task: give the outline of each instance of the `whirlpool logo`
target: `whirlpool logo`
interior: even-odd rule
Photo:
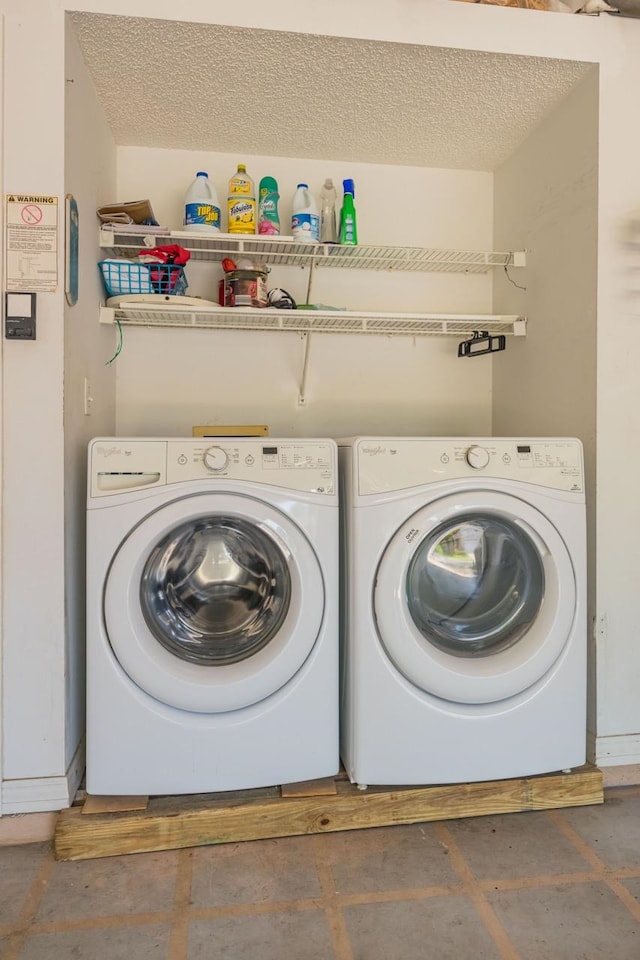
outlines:
[[[124,454],[126,456],[131,455],[131,450],[124,450],[121,448],[116,446],[106,447],[100,446],[96,448],[96,453],[99,457],[108,458],[112,456],[120,455]]]
[[[365,454],[372,456],[376,456],[382,454],[388,453],[391,455],[395,455],[397,452],[397,450],[392,448],[389,449],[382,445],[376,445],[374,446],[362,446],[361,450]]]

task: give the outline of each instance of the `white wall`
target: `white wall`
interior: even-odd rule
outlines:
[[[630,20],[568,16],[438,0],[368,0],[302,5],[291,0],[273,0],[267,7],[255,0],[212,7],[208,0],[193,0],[179,8],[181,18],[269,29],[284,29],[492,51],[590,60],[601,64],[598,262],[598,311],[597,488],[588,494],[597,498],[598,729],[602,750],[636,762],[640,756],[640,699],[637,694],[640,654],[636,598],[640,564],[630,533],[640,528],[640,507],[636,479],[640,465],[633,441],[640,427],[634,337],[637,327],[637,295],[628,290],[620,230],[640,207],[640,133],[633,124],[633,93],[640,88],[640,23]],[[4,462],[3,565],[5,775],[23,785],[53,778],[50,803],[66,762],[64,558],[63,293],[38,296],[39,339],[34,343],[5,344],[3,399]],[[31,5],[0,0],[0,12],[5,15],[5,142],[3,191],[31,191],[64,197],[64,15],[70,0],[32,0]],[[74,9],[132,16],[176,17],[176,6],[169,0],[156,0],[152,8],[143,0],[75,0]],[[133,376],[135,352],[161,356],[171,346],[158,337],[142,339],[129,337],[117,376]],[[95,411],[99,421],[110,404],[108,383]],[[184,424],[203,412],[199,399],[180,418]],[[87,324],[102,338],[92,309],[87,305]],[[295,377],[298,365],[290,359],[281,373]],[[312,398],[319,384],[310,382]]]
[[[516,341],[494,361],[494,432],[499,435],[563,435],[580,437],[584,446],[588,498],[589,624],[595,615],[596,521],[596,338],[598,207],[598,69],[594,70],[540,125],[495,174],[495,244],[514,242],[527,251],[527,267],[520,282],[528,288],[524,292],[498,278],[497,300],[501,310],[517,311],[528,317],[526,341]],[[590,750],[596,730],[595,652],[592,648],[589,704]]]
[[[640,435],[640,400],[637,365],[634,346],[640,317],[637,287],[638,250],[625,247],[624,237],[629,221],[637,221],[640,204],[640,133],[629,112],[629,92],[640,90],[640,21],[627,20],[624,31],[616,31],[616,59],[601,69],[598,308],[597,613],[598,656],[597,661],[597,758],[600,763],[640,762],[640,698],[637,687],[640,674],[640,619],[638,615],[638,584],[640,580],[640,559],[634,540],[640,527],[639,467],[636,438]]]
[[[96,264],[97,207],[110,200],[115,194],[116,159],[115,146],[94,91],[72,29],[68,24],[66,33],[65,108],[65,189],[77,200],[79,216],[79,293],[76,305],[65,305],[64,408],[65,490],[65,577],[66,637],[66,763],[70,764],[84,733],[84,639],[85,631],[84,574],[85,542],[84,505],[86,497],[86,453],[88,440],[95,435],[110,435],[115,429],[115,371],[104,363],[112,353],[113,331],[95,323],[96,306],[102,297],[102,284]],[[94,399],[87,417],[84,408],[84,379],[89,381],[89,393]]]
[[[353,3],[347,7],[332,0],[311,8],[276,0],[266,9],[256,2],[216,10],[215,21],[237,25],[327,33],[327,23],[336,34],[363,38],[419,42],[469,49],[584,60],[600,64],[600,136],[598,256],[598,290],[597,487],[592,480],[587,497],[596,504],[598,516],[597,593],[598,657],[597,727],[599,738],[605,735],[615,738],[620,757],[633,762],[640,760],[640,704],[632,681],[640,669],[640,646],[636,641],[635,585],[640,572],[626,549],[624,568],[617,560],[622,532],[638,526],[640,508],[635,490],[637,465],[627,439],[638,431],[633,350],[632,297],[624,295],[621,259],[620,230],[639,207],[636,171],[640,163],[640,134],[629,121],[629,97],[638,87],[638,51],[640,23],[609,17],[578,17],[430,0],[418,5],[404,0],[379,5],[379,16],[372,16],[371,4]],[[207,3],[193,1],[182,17],[195,21],[212,19]],[[145,13],[123,0],[112,0],[110,13]],[[154,6],[154,16],[172,18],[171,6],[160,1]],[[100,0],[81,4],[85,10],[101,10]],[[553,151],[549,159],[562,171],[562,157]],[[528,341],[521,341],[510,353],[525,350]],[[633,468],[620,475],[621,459]],[[507,353],[493,362],[505,363]],[[580,289],[583,281],[579,276],[575,282]],[[593,385],[585,384],[589,395]]]
[[[82,772],[80,745],[84,722],[83,685],[83,506],[85,498],[82,463],[90,430],[82,421],[82,394],[78,387],[79,371],[96,369],[96,346],[101,340],[108,350],[112,337],[93,322],[101,291],[95,267],[96,187],[111,162],[110,196],[115,180],[115,153],[74,40],[66,74],[64,18],[42,15],[34,4],[30,10],[6,11],[6,113],[3,191],[52,195],[58,198],[58,284],[56,293],[37,294],[37,342],[3,344],[3,422],[5,465],[3,473],[3,621],[3,810],[7,812],[54,809],[69,803]],[[69,312],[65,341],[64,258],[66,189],[75,194],[81,213],[80,301]],[[77,120],[69,142],[69,164],[65,170],[64,128],[65,102]],[[99,431],[113,428],[113,401],[109,418],[106,391]]]
[[[68,0],[56,0],[60,8],[115,15],[219,24],[278,31],[288,31],[356,38],[538,56],[546,56],[599,62],[617,53],[610,43],[611,32],[594,18],[555,15],[552,20],[536,11],[462,6],[449,0],[354,0],[347,4],[342,0],[325,0],[321,3],[301,5],[297,0],[272,0],[267,9],[260,0],[246,0],[241,5],[217,4],[214,11],[210,0],[189,0],[177,11],[173,0],[155,0],[152,9],[146,0],[77,0],[71,5]],[[614,37],[621,32],[614,26]]]
[[[3,777],[13,783],[3,785],[3,811],[30,808],[21,802],[32,778],[51,779],[51,792],[64,794],[65,746],[64,520],[63,515],[64,454],[62,410],[63,332],[63,290],[59,284],[57,293],[37,294],[37,341],[5,342],[3,352],[3,596]],[[64,114],[64,36],[62,18],[34,15],[41,11],[16,11],[15,4],[3,3],[1,12],[5,13],[4,156],[3,192],[23,192],[64,197],[62,118]],[[62,249],[58,251],[59,278],[63,267]]]
[[[483,434],[491,431],[491,359],[470,363],[458,360],[456,339],[313,335],[304,408],[297,404],[304,344],[297,334],[130,328],[124,332],[124,349],[117,361],[117,432],[121,435],[189,434],[194,423],[268,423],[272,435],[348,435],[356,433],[426,434]],[[181,228],[185,190],[198,169],[207,170],[226,211],[227,182],[241,159],[257,182],[267,173],[277,178],[281,194],[280,210],[283,233],[288,232],[294,186],[304,179],[317,194],[327,175],[340,185],[346,176],[355,178],[360,242],[465,249],[492,249],[492,176],[486,173],[296,160],[282,158],[120,148],[118,152],[118,200],[150,198],[157,219],[176,230]],[[492,276],[316,269],[310,301],[344,308],[404,312],[489,313],[492,306]],[[217,300],[217,283],[223,274],[220,264],[196,262],[188,265],[189,294]],[[268,286],[282,286],[304,304],[309,271],[299,268],[273,267]]]
[[[2,775],[3,763],[3,728],[4,720],[2,708],[3,644],[2,614],[3,610],[2,591],[2,539],[3,535],[2,520],[2,503],[4,491],[0,488],[0,784]],[[0,13],[0,133],[0,144],[4,144],[4,16]],[[5,264],[0,258],[0,287],[4,289]],[[4,149],[0,154],[0,181],[4,182]],[[5,227],[4,203],[0,213],[0,230],[4,237]],[[0,421],[0,476],[2,472],[2,425]],[[0,346],[0,397],[2,394],[2,374],[1,358],[3,347],[3,342]],[[2,792],[0,788],[0,816],[2,813]]]

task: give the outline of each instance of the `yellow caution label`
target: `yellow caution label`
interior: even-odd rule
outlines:
[[[56,205],[59,199],[55,196],[21,195],[20,195],[7,195],[7,202],[24,203],[32,203]]]

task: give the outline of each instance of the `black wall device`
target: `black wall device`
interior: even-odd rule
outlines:
[[[5,292],[5,338],[13,340],[36,340],[36,293]]]
[[[472,357],[505,350],[506,346],[506,338],[504,334],[492,335],[487,331],[473,331],[471,339],[461,342],[458,347],[458,357]]]

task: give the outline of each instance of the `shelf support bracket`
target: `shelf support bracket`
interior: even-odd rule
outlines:
[[[307,332],[301,334],[304,341],[304,346],[303,363],[300,381],[298,400],[298,406],[305,406],[306,402],[306,395],[305,397],[309,356],[310,348],[311,334]]]
[[[305,304],[308,305],[310,301],[313,279],[314,279],[314,273],[315,261],[311,260],[309,264],[309,269],[307,285]]]

